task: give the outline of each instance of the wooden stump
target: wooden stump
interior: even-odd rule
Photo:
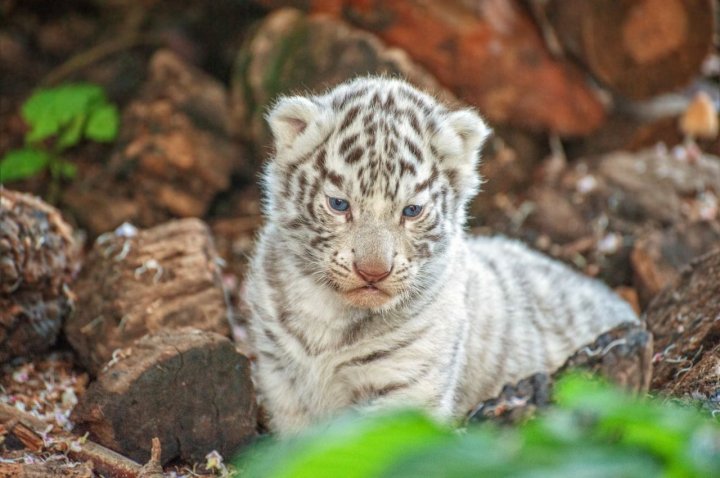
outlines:
[[[687,396],[697,399],[703,398],[720,402],[720,248],[694,260],[675,282],[654,299],[646,312],[646,321],[655,338],[655,370],[651,389],[674,395]]]
[[[188,326],[229,335],[228,317],[229,311],[221,281],[215,248],[206,225],[197,219],[185,219],[171,222],[140,232],[128,227],[100,236],[96,241],[76,284],[77,303],[65,326],[65,334],[82,362],[92,373],[96,373],[112,356],[114,350],[130,346],[134,341],[147,333],[162,329]]]
[[[230,340],[217,334],[194,329],[168,330],[145,336],[134,344],[126,356],[109,365],[90,386],[76,407],[71,418],[80,432],[89,431],[93,440],[139,462],[146,462],[150,456],[152,437],[159,437],[162,447],[162,464],[176,458],[191,462],[201,462],[209,452],[215,450],[228,459],[237,449],[255,436],[257,410],[248,359],[237,352]]]
[[[69,309],[70,300],[68,286],[78,266],[77,251],[70,226],[63,220],[58,210],[33,196],[0,188],[0,363],[19,355],[43,351],[53,344]]]
[[[701,64],[709,53],[713,43],[713,18],[718,9],[712,0],[549,0],[546,10],[547,16],[563,46],[589,69],[598,79],[618,93],[634,99],[642,99],[665,93],[689,84],[700,71]]]

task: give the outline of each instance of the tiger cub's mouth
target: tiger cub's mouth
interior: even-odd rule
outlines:
[[[372,308],[381,306],[388,302],[393,296],[376,285],[370,284],[366,284],[366,285],[352,289],[343,293],[344,297],[351,305],[362,308]]]

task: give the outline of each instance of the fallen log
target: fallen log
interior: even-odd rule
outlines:
[[[63,219],[58,210],[36,197],[26,194],[0,188],[0,363],[16,356],[43,351],[53,344],[61,327],[63,318],[69,311],[71,298],[68,287],[79,264],[77,250],[71,228]]]
[[[256,151],[264,155],[272,143],[264,115],[280,94],[290,94],[310,90],[318,93],[357,76],[369,74],[399,76],[446,101],[457,101],[451,93],[440,85],[435,78],[417,64],[404,52],[396,48],[389,48],[373,35],[325,15],[314,16],[292,9],[282,9],[268,15],[261,23],[238,53],[236,65],[232,80],[232,105],[235,133],[240,138],[254,143]]]
[[[236,351],[230,340],[217,334],[194,329],[163,331],[143,337],[132,346],[123,357],[110,363],[90,386],[74,410],[71,418],[80,432],[88,432],[95,441],[141,462],[147,461],[151,456],[149,437],[158,437],[163,446],[160,462],[164,463],[177,458],[190,462],[201,462],[209,452],[216,450],[223,456],[231,456],[238,448],[251,440],[256,435],[257,409],[248,358]]]
[[[310,12],[327,14],[373,33],[389,45],[401,48],[461,99],[477,107],[492,122],[567,135],[586,135],[598,127],[604,119],[605,109],[595,92],[588,85],[582,72],[569,62],[553,58],[528,11],[517,0],[470,2],[463,0],[432,2],[417,0],[386,2],[362,0],[325,1],[314,0],[303,3]],[[276,0],[258,0],[261,4],[272,6],[294,4],[299,2]]]
[[[145,228],[178,217],[203,217],[216,195],[230,186],[230,176],[244,167],[244,151],[229,137],[230,115],[227,91],[222,84],[167,50],[160,50],[153,55],[148,67],[148,78],[137,98],[126,107],[122,115],[122,127],[114,150],[106,167],[94,174],[85,176],[72,183],[63,194],[62,200],[85,229],[95,236],[115,228],[124,222],[131,222]]]
[[[713,19],[718,7],[713,0],[632,0],[611,1],[601,0],[550,0],[546,7],[546,15],[563,47],[589,69],[597,79],[617,93],[633,99],[646,99],[687,85],[699,74],[702,63],[711,50],[713,43]]]
[[[64,326],[65,335],[85,367],[95,375],[111,357],[116,349],[123,349],[147,333],[164,329],[189,326],[226,335],[230,334],[228,318],[231,311],[225,297],[216,252],[207,225],[196,219],[183,219],[169,222],[141,232],[129,226],[99,237],[89,255],[75,285],[76,307]]]
[[[715,407],[720,406],[720,250],[716,250],[693,260],[677,279],[652,301],[646,312],[647,325],[655,337],[655,371],[652,383],[652,390],[675,396],[683,396],[714,401]]]
[[[548,407],[552,402],[552,390],[556,378],[569,370],[584,370],[604,378],[630,392],[643,395],[649,389],[652,373],[653,338],[649,332],[637,325],[627,324],[618,327],[600,336],[591,344],[578,350],[559,370],[551,374],[545,373],[538,373],[524,379],[515,384],[507,384],[497,397],[480,403],[469,415],[469,421],[481,421],[490,420],[501,423],[517,423],[532,416],[536,410]]]

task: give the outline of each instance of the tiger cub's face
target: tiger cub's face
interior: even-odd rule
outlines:
[[[282,98],[267,117],[275,138],[276,155],[269,164],[264,178],[268,220],[277,225],[281,240],[302,270],[336,292],[349,306],[367,309],[388,310],[419,293],[434,279],[433,272],[444,260],[450,239],[461,231],[466,203],[475,193],[479,180],[476,170],[479,150],[489,130],[472,110],[449,111],[434,100],[403,81],[378,78],[362,78],[338,87],[323,96]]]

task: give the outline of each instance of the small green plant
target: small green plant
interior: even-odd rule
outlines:
[[[6,183],[34,176],[45,170],[49,171],[56,187],[61,178],[73,178],[76,174],[76,167],[70,162],[62,158],[62,153],[84,139],[100,142],[111,142],[117,137],[119,118],[117,107],[109,102],[102,88],[98,85],[79,83],[37,90],[23,105],[21,112],[23,118],[30,128],[25,137],[25,144],[23,148],[10,151],[0,161],[0,183]]]
[[[657,399],[636,399],[606,384],[573,374],[561,379],[556,388],[556,406],[539,417],[513,428],[501,428],[488,424],[472,424],[458,431],[439,425],[417,411],[398,411],[369,416],[347,415],[292,439],[278,440],[267,438],[249,449],[236,462],[238,476],[245,478],[260,477],[311,477],[402,478],[406,477],[453,478],[476,477],[698,477],[720,476],[720,427],[717,422],[691,408],[664,403]]]

